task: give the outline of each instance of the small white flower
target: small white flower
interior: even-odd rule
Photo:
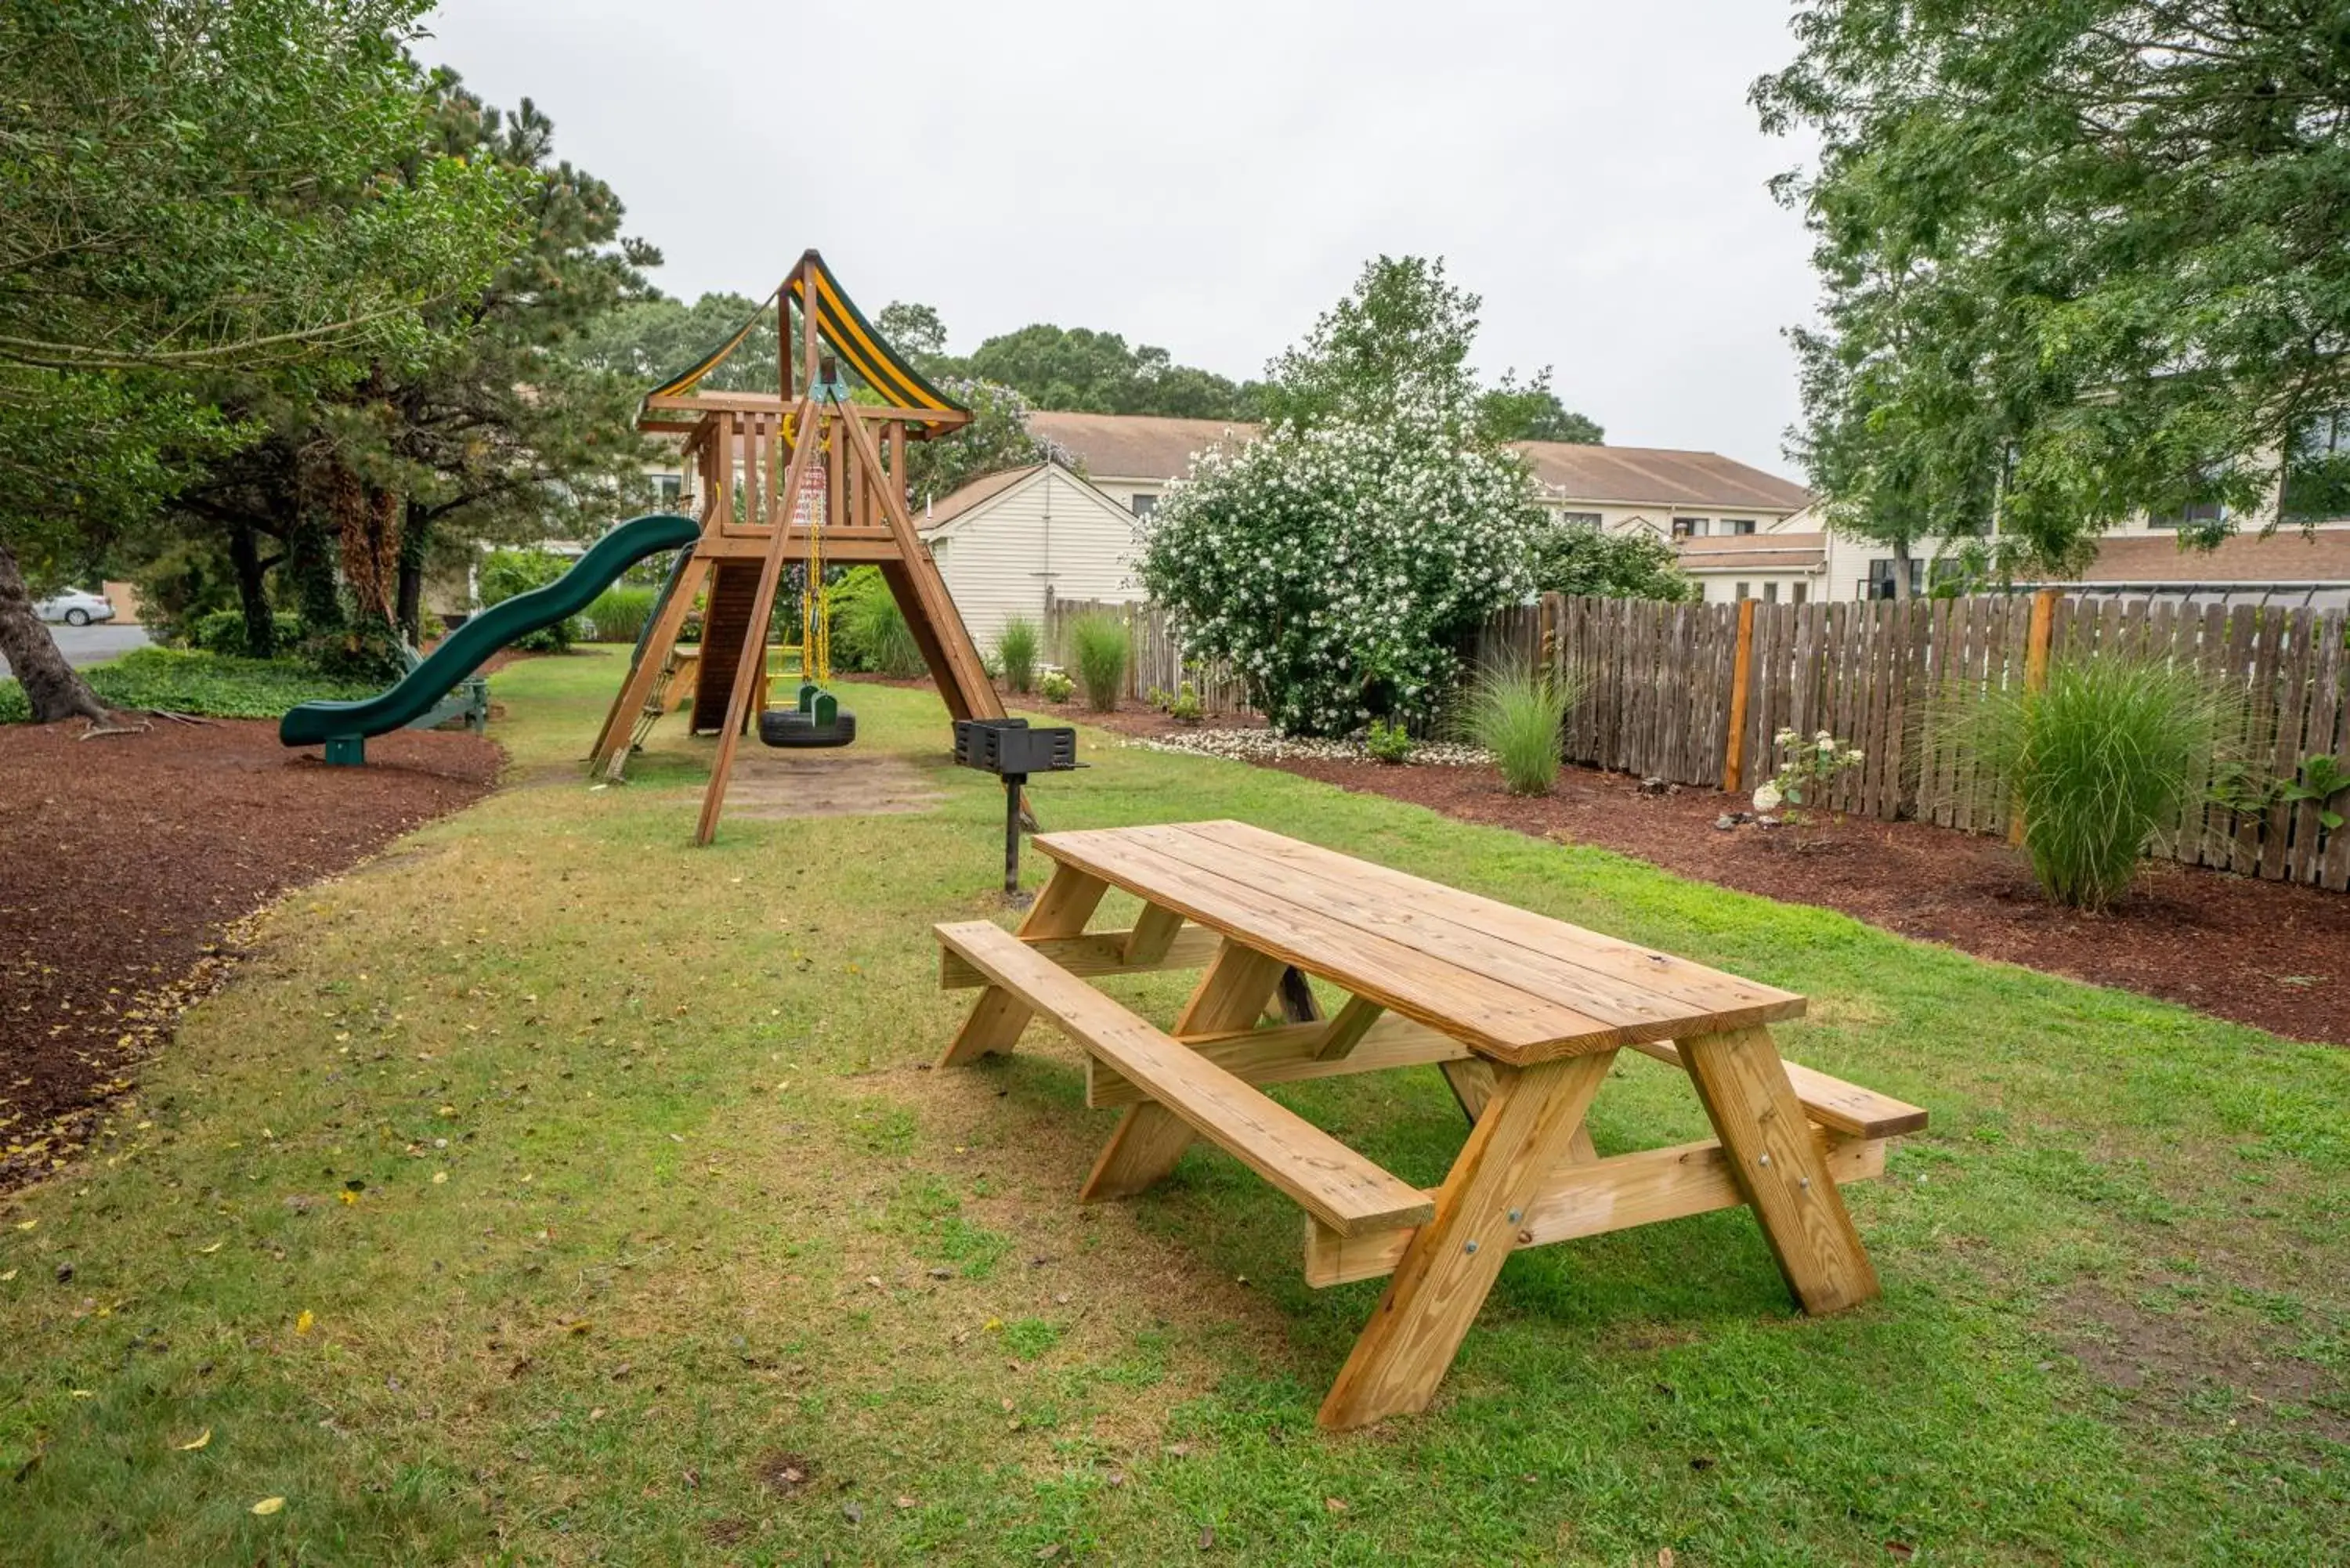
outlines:
[[[1753,792],[1752,803],[1757,812],[1766,814],[1776,811],[1782,805],[1784,796],[1774,783],[1765,783]]]

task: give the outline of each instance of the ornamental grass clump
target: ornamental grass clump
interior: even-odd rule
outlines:
[[[2106,909],[2125,894],[2148,846],[2175,823],[2209,766],[2220,728],[2220,703],[2210,689],[2188,671],[2165,663],[2109,658],[2057,661],[2039,691],[2001,691],[1976,701],[1962,722],[1979,757],[2023,814],[2023,846],[2043,891],[2056,903],[2090,910]]]
[[[994,649],[1008,688],[1014,693],[1025,694],[1033,691],[1041,641],[1036,623],[1028,617],[1016,615],[1008,618],[998,633]]]
[[[1470,684],[1461,726],[1470,742],[1492,753],[1510,792],[1528,796],[1548,794],[1561,766],[1564,722],[1576,696],[1572,684],[1560,675],[1522,660],[1491,666],[1480,671]]]
[[[1096,611],[1076,618],[1069,630],[1069,654],[1090,710],[1099,712],[1114,711],[1124,687],[1128,653],[1128,634],[1123,622],[1115,615]]]

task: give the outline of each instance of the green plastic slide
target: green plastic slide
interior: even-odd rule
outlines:
[[[684,516],[664,513],[639,516],[609,531],[556,581],[501,602],[467,619],[402,680],[375,697],[356,701],[316,701],[293,707],[280,722],[280,741],[288,747],[325,743],[330,763],[363,763],[365,738],[406,726],[424,715],[497,649],[531,632],[580,612],[635,562],[656,552],[679,549],[699,539],[700,525]]]

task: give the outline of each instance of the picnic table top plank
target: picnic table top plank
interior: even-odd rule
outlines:
[[[1232,821],[1043,835],[1036,846],[1055,859],[1168,907],[1505,1061],[1526,1063],[1798,1016],[1802,997]]]
[[[1180,909],[1191,919],[1370,999],[1394,1012],[1451,1033],[1491,1054],[1515,1060],[1522,1054],[1572,1054],[1614,1043],[1621,1033],[1606,1022],[1435,959],[1389,938],[1269,897],[1212,872],[1201,870],[1118,832],[1043,835],[1035,842],[1045,853],[1157,902]]]
[[[1540,971],[1539,989],[1588,1012],[1632,1023],[1662,1014],[1680,1020],[1740,1018],[1760,1023],[1801,1015],[1805,1000],[1798,995],[1504,903],[1233,821],[1183,824],[1179,831],[1243,855],[1245,864],[1274,867],[1296,885],[1342,895],[1377,919],[1392,919],[1396,910],[1412,929],[1453,945],[1465,940],[1500,961]],[[1367,890],[1379,896],[1375,905],[1363,898]]]

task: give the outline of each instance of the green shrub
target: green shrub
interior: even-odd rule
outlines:
[[[2106,909],[2126,892],[2142,854],[2166,826],[2173,823],[2209,763],[2221,723],[2214,692],[2189,672],[2163,663],[2103,658],[2053,663],[2039,692],[2002,691],[1974,701],[1958,716],[1981,761],[2023,813],[2023,845],[2044,892],[2057,903],[2093,910]]]
[[[1044,673],[1038,683],[1039,694],[1048,701],[1058,704],[1067,702],[1075,693],[1075,684],[1065,672],[1053,669]]]
[[[119,659],[84,671],[100,700],[122,709],[158,709],[215,717],[274,720],[296,703],[317,699],[355,699],[375,694],[380,683],[334,678],[307,664],[289,659],[259,660],[204,652],[151,648],[136,649]],[[0,679],[0,722],[23,722],[30,718],[29,706],[16,680]]]
[[[1521,660],[1494,665],[1479,672],[1469,688],[1461,722],[1468,740],[1493,754],[1508,790],[1532,796],[1549,793],[1560,768],[1564,721],[1576,695],[1570,683],[1555,674]]]
[[[1181,723],[1195,724],[1201,722],[1204,715],[1203,704],[1193,683],[1188,680],[1180,682],[1178,692],[1165,709],[1170,717]]]
[[[1068,629],[1069,654],[1090,710],[1104,712],[1114,711],[1124,690],[1129,646],[1127,627],[1121,618],[1108,612],[1096,611],[1078,616]]]
[[[877,568],[857,567],[829,590],[833,628],[832,649],[834,666],[844,670],[869,671],[895,678],[911,678],[926,673],[927,662],[899,606]]]
[[[199,618],[191,628],[188,639],[193,648],[207,652],[241,657],[248,654],[247,629],[242,607],[231,607],[211,611]],[[293,649],[302,639],[305,631],[297,615],[278,611],[272,616],[276,648],[281,651]]]
[[[1366,750],[1374,760],[1386,764],[1397,765],[1408,763],[1417,744],[1403,723],[1374,719],[1366,730]]]
[[[572,561],[546,550],[495,550],[484,558],[476,574],[482,605],[486,607],[553,582],[570,568]],[[524,636],[512,645],[519,649],[555,653],[566,650],[581,632],[577,618],[567,618]]]
[[[654,588],[615,587],[607,589],[591,603],[585,613],[595,641],[606,643],[635,643],[652,615],[658,593]]]
[[[1005,622],[997,636],[995,649],[1003,677],[1012,691],[1024,694],[1030,692],[1034,687],[1041,639],[1036,623],[1026,616],[1015,615]]]

